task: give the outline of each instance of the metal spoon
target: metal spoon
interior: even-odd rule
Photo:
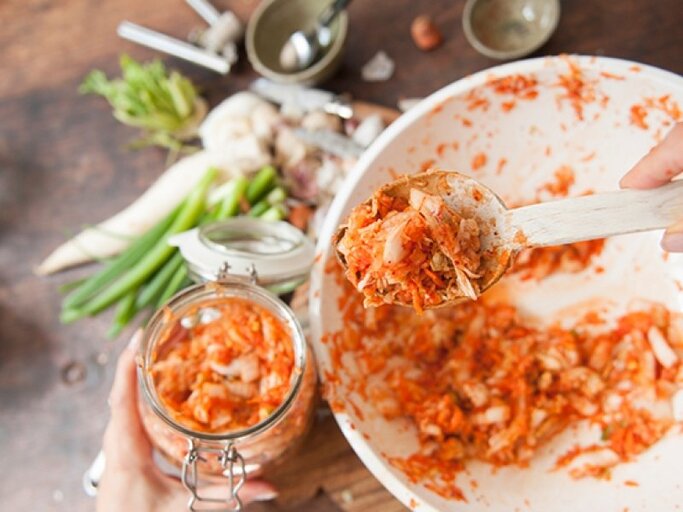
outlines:
[[[476,180],[456,172],[436,170],[403,177],[382,187],[380,191],[390,196],[408,198],[411,188],[441,197],[449,208],[465,218],[474,218],[480,226],[481,260],[479,287],[482,293],[499,280],[511,265],[514,255],[525,248],[566,244],[618,235],[666,228],[683,218],[683,179],[652,190],[624,190],[564,199],[511,209],[491,190]],[[341,226],[334,238],[335,247],[344,235],[346,226]],[[346,267],[343,255],[336,251],[340,261]],[[467,298],[463,297],[449,303],[464,302]]]
[[[279,60],[281,67],[286,71],[292,72],[306,69],[319,57],[321,50],[330,44],[331,38],[329,26],[339,13],[349,4],[351,0],[335,0],[320,16],[313,27],[307,30],[299,30],[291,34],[281,50]]]

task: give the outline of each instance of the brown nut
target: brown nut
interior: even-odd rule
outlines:
[[[424,51],[430,51],[436,48],[442,43],[443,39],[442,35],[438,28],[429,16],[422,15],[415,18],[411,25],[411,35],[413,40],[418,48]]]

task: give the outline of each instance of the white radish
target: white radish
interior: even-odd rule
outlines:
[[[36,274],[45,275],[95,259],[110,257],[127,248],[132,238],[141,235],[162,219],[182,201],[201,178],[208,167],[214,166],[222,170],[218,181],[224,181],[234,177],[243,172],[255,170],[236,165],[234,160],[224,154],[205,151],[201,151],[178,161],[168,169],[136,200],[123,210],[94,227],[85,229],[73,238],[57,248],[35,269]]]

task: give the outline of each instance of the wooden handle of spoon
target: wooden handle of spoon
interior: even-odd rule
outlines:
[[[678,180],[661,187],[649,190],[625,190],[564,199],[508,210],[510,226],[523,232],[524,237],[519,237],[518,248],[537,246],[548,246],[564,244],[623,234],[666,228],[683,219],[683,180]]]

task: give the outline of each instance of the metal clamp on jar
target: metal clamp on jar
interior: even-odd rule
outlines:
[[[143,423],[156,450],[179,471],[181,480],[190,493],[188,510],[243,510],[238,493],[247,476],[255,475],[285,459],[302,441],[312,421],[316,391],[315,365],[301,326],[293,312],[275,293],[287,293],[306,280],[313,261],[313,245],[302,232],[285,222],[267,222],[249,218],[237,218],[206,225],[175,236],[168,242],[178,247],[196,284],[182,291],[155,313],[145,330],[138,363],[139,403]],[[226,497],[218,498],[202,495],[201,480],[227,482]],[[245,368],[233,369],[235,356],[249,356],[260,374],[258,378],[244,376]],[[227,397],[240,397],[243,388],[250,392],[232,402]],[[220,413],[212,417],[215,403]]]

